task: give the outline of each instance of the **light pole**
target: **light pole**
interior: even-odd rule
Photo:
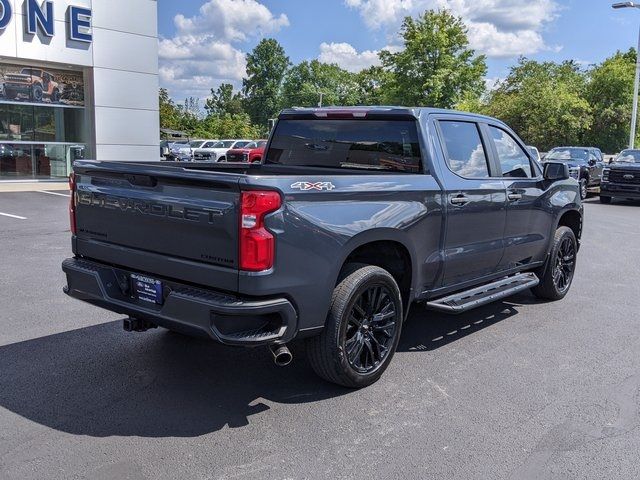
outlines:
[[[638,97],[640,85],[640,30],[639,33],[637,51],[636,69],[634,86],[634,90],[632,114],[631,129],[630,133],[629,148],[633,149],[635,144],[635,140],[637,124],[638,102]],[[629,8],[640,8],[640,4],[630,1],[625,2],[620,2],[612,4],[612,8],[616,9]]]

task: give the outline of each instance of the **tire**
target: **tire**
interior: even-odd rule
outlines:
[[[612,201],[612,197],[606,196],[602,196],[602,195],[598,198],[600,199],[600,203],[605,204],[610,204]]]
[[[32,100],[37,102],[41,102],[43,98],[43,90],[41,86],[36,84],[37,85],[33,85],[32,90]]]
[[[51,102],[54,103],[59,103],[59,102],[61,98],[60,93],[58,89],[54,89],[54,90],[50,98]]]
[[[330,308],[325,327],[321,334],[307,340],[307,354],[313,370],[321,377],[327,381],[351,388],[363,388],[376,382],[382,375],[392,360],[399,341],[403,319],[403,308],[400,290],[394,278],[384,269],[374,266],[364,266],[359,264],[347,266],[343,272],[342,278],[334,290]]]
[[[588,182],[586,178],[582,178],[579,182],[580,188],[580,196],[582,200],[586,199],[588,195],[588,189],[587,191],[588,186]]]
[[[17,93],[15,90],[7,89],[5,86],[5,98],[9,99],[10,100],[16,100],[17,98]]]
[[[562,226],[557,229],[555,233],[551,250],[547,263],[540,272],[536,272],[540,280],[539,285],[531,289],[533,294],[539,298],[549,300],[560,300],[566,296],[570,289],[574,277],[577,258],[577,241],[574,233],[570,228]]]

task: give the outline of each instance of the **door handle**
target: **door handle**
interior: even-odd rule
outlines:
[[[459,206],[463,206],[470,202],[470,199],[462,194],[458,194],[460,195],[450,197],[450,202],[452,205]]]
[[[523,195],[519,193],[514,192],[510,192],[507,196],[510,202],[511,201],[518,201],[522,199],[523,197]]]

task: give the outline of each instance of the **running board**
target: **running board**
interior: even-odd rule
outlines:
[[[443,298],[431,301],[426,304],[427,308],[444,312],[457,314],[500,300],[536,286],[539,284],[539,280],[534,273],[523,273],[512,276],[478,287],[462,292],[457,293]]]

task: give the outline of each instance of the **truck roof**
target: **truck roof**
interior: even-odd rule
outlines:
[[[411,116],[419,119],[422,115],[436,114],[458,114],[481,119],[490,119],[495,121],[496,119],[484,115],[456,110],[427,107],[385,106],[377,106],[342,106],[320,107],[295,107],[283,110],[280,114],[279,118],[287,117],[313,115],[319,117],[331,114],[347,114],[352,113],[356,117],[370,113],[374,114],[391,116],[395,115],[400,116]]]

